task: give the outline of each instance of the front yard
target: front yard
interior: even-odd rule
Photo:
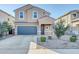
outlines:
[[[58,39],[55,37],[52,38],[52,40],[47,39],[46,42],[38,42],[39,47],[36,48],[43,48],[56,49],[79,49],[79,35],[77,38],[76,42],[71,42],[70,39],[71,35],[65,35],[63,36],[59,39]]]
[[[79,49],[79,36],[74,33],[75,34],[69,35],[65,33],[70,31],[68,30],[71,28],[69,24],[65,26],[63,22],[61,20],[59,23],[55,24],[54,29],[54,35],[52,35],[52,36],[48,38],[48,36],[44,37],[41,36],[37,38],[37,42],[38,46],[37,48],[43,48],[56,49]],[[52,37],[51,41],[49,38],[51,38]]]

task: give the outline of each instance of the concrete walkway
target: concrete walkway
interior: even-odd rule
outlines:
[[[35,48],[37,47],[37,44],[33,42],[31,42],[28,54],[58,54],[56,52],[49,49],[39,49]]]

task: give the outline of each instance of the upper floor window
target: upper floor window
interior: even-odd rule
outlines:
[[[35,19],[39,18],[38,17],[38,12],[33,12],[32,17]]]
[[[45,12],[43,12],[43,15],[45,15]]]
[[[8,22],[10,20],[8,17]]]
[[[24,18],[24,12],[21,11],[19,14],[19,18]]]
[[[72,19],[76,19],[77,17],[77,13],[74,13],[71,15]]]
[[[76,17],[76,14],[72,14],[73,17]]]

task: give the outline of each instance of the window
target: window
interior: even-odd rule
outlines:
[[[8,22],[10,20],[8,17]]]
[[[73,14],[73,17],[76,17],[76,14]]]
[[[33,17],[35,19],[39,18],[38,17],[38,13],[37,12],[33,12],[32,18]]]
[[[43,15],[45,15],[45,12],[43,12]]]
[[[24,12],[20,12],[19,14],[19,18],[24,18]]]

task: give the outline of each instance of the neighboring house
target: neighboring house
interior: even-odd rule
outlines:
[[[79,34],[79,10],[74,10],[72,11],[71,11],[62,16],[61,16],[54,22],[56,23],[62,21],[65,26],[69,25],[70,26],[68,30],[68,33],[73,34]]]
[[[20,35],[52,35],[53,33],[53,29],[54,21],[55,19],[51,17],[50,18],[50,13],[46,11],[45,10],[35,6],[29,4],[27,5],[26,5],[15,10],[14,9],[15,13],[15,23],[16,27],[15,30],[15,34]]]
[[[14,31],[15,26],[14,22],[15,20],[15,18],[6,12],[2,10],[0,10],[0,23],[6,22],[5,21],[9,23],[9,25],[13,26],[12,27],[12,30],[10,31],[11,33],[13,29]]]

